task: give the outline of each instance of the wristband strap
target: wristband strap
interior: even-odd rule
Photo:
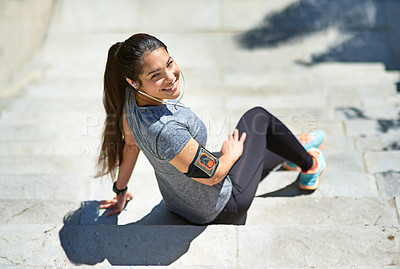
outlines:
[[[117,194],[117,196],[121,194],[123,194],[127,191],[128,187],[127,186],[122,190],[118,190],[116,187],[116,182],[114,182],[112,190],[113,190],[113,192]]]

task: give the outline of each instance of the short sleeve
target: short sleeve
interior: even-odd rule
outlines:
[[[189,141],[191,138],[188,128],[181,123],[176,121],[170,121],[164,125],[159,134],[157,138],[156,145],[157,152],[159,156],[162,160],[171,161],[182,149]]]

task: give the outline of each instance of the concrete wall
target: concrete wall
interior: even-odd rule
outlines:
[[[17,84],[21,84],[21,76],[27,76],[19,70],[30,61],[42,43],[45,37],[52,12],[55,0],[1,0],[0,3],[0,92],[0,98],[10,95],[18,88]]]

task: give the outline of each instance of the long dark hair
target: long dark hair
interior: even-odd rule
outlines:
[[[106,117],[102,139],[102,145],[98,161],[98,171],[95,177],[99,177],[110,174],[112,179],[115,180],[116,174],[116,169],[122,161],[124,144],[122,128],[121,128],[123,108],[125,101],[125,89],[130,86],[126,79],[127,78],[137,82],[141,85],[141,81],[139,77],[142,73],[143,60],[146,54],[160,48],[164,48],[167,52],[167,46],[155,37],[147,34],[135,34],[123,42],[119,42],[111,46],[108,52],[108,56],[104,76],[104,91],[103,102],[107,116]]]

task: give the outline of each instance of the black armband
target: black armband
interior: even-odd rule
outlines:
[[[195,157],[189,167],[188,172],[184,173],[189,177],[196,178],[211,178],[214,174],[217,168],[219,163],[219,159],[214,155],[201,146],[199,146]]]

